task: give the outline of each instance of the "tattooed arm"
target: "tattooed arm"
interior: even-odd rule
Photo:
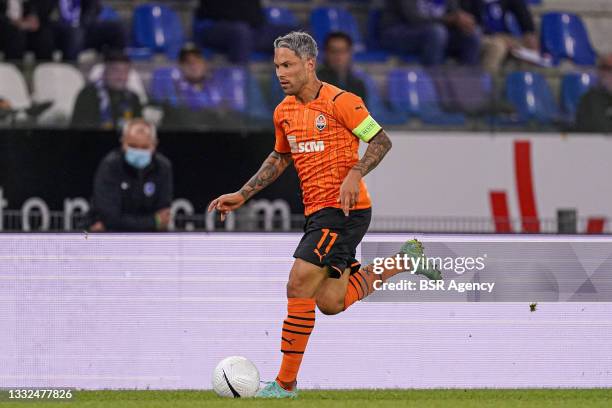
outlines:
[[[387,153],[391,149],[392,145],[391,141],[385,132],[382,129],[369,143],[368,147],[364,155],[361,159],[352,169],[360,172],[362,177],[367,174],[377,166]]]
[[[280,176],[292,161],[291,153],[281,153],[274,151],[264,160],[262,165],[255,175],[237,192],[223,195],[214,200],[209,204],[208,211],[211,212],[214,208],[221,213],[221,220],[223,221],[228,213],[239,208],[249,199],[254,195],[272,183]]]
[[[343,212],[348,216],[350,207],[351,209],[357,202],[359,195],[359,186],[361,178],[367,174],[379,164],[393,145],[384,130],[380,130],[380,132],[370,140],[368,147],[364,155],[358,163],[354,165],[345,178],[340,189],[340,195],[338,201],[340,202]]]
[[[292,161],[291,154],[289,153],[279,153],[274,151],[266,158],[258,172],[238,191],[246,201],[273,182],[281,175]]]

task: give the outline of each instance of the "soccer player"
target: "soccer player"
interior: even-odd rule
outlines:
[[[355,258],[356,248],[367,231],[371,217],[371,200],[363,178],[379,164],[391,147],[391,141],[379,124],[371,117],[361,98],[319,80],[316,75],[317,44],[311,36],[303,32],[292,32],[274,41],[274,61],[276,73],[286,97],[276,108],[273,116],[276,142],[274,149],[257,172],[239,191],[221,196],[211,202],[208,209],[220,211],[222,221],[228,213],[237,209],[255,194],[270,184],[293,162],[300,180],[306,217],[305,233],[294,253],[294,261],[287,284],[288,314],[283,324],[281,342],[282,362],[278,377],[258,393],[258,397],[284,398],[297,396],[296,378],[308,340],[315,323],[315,304],[323,314],[336,314],[370,294],[375,280],[385,280],[401,270],[387,270],[381,275],[375,275],[369,266],[360,270],[360,264]],[[423,256],[422,246],[414,239],[403,246],[402,251],[414,259]],[[439,271],[420,268],[416,272],[433,279],[440,279]],[[360,140],[369,144],[363,157],[359,160],[358,149]]]

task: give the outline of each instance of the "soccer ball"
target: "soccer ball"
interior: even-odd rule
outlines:
[[[224,397],[242,398],[247,397],[252,397],[258,392],[260,378],[259,373],[256,367],[251,361],[244,357],[238,356],[232,356],[224,359],[214,369],[212,377],[212,386],[217,395]]]

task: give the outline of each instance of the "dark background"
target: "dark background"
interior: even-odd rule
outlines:
[[[92,190],[92,181],[99,162],[109,151],[119,146],[119,133],[112,131],[86,130],[13,129],[0,131],[0,186],[4,191],[4,199],[8,200],[7,209],[18,209],[27,198],[40,197],[46,202],[51,210],[62,210],[64,198],[84,197],[89,200]],[[251,132],[247,134],[238,132],[176,132],[164,131],[159,133],[160,142],[158,150],[171,160],[174,170],[175,198],[186,198],[192,202],[197,213],[204,213],[204,208],[212,199],[221,194],[236,191],[255,173],[274,146],[274,138],[271,132]],[[276,182],[255,197],[259,198],[284,199],[290,204],[293,213],[301,213],[303,209],[299,192],[299,181],[292,165]]]

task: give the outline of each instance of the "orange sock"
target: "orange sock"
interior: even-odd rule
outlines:
[[[386,282],[390,277],[405,271],[398,269],[385,269],[382,274],[374,274],[372,265],[367,265],[352,275],[350,277],[344,301],[344,308],[345,310],[354,303],[363,299],[371,294],[374,290],[374,282],[379,281]]]
[[[283,324],[282,332],[281,349],[283,356],[281,366],[277,378],[278,383],[285,388],[292,388],[296,380],[305,349],[307,345],[309,337],[314,327],[315,321],[315,299],[309,298],[288,298],[288,315]]]
[[[374,274],[373,272],[365,270],[367,267],[358,271],[350,276],[346,294],[344,301],[344,308],[345,310],[354,303],[366,297],[374,290],[373,287],[374,281],[381,279],[380,275]]]

